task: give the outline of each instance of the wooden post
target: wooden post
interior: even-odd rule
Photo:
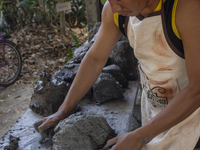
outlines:
[[[60,33],[61,35],[65,35],[65,11],[61,11],[60,14]],[[63,0],[58,0],[59,3],[63,3],[65,1]]]
[[[100,11],[99,0],[85,0],[86,4],[87,18],[88,28],[89,32],[94,26],[97,22],[100,22]]]
[[[39,4],[40,7],[42,11],[45,11],[45,7],[44,0],[38,0]]]

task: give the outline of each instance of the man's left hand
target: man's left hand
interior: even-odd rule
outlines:
[[[143,146],[142,139],[142,137],[135,132],[131,132],[129,133],[128,133],[121,135],[109,140],[106,145],[105,148],[114,145],[111,150],[141,150]]]

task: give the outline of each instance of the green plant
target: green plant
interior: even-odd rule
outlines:
[[[107,0],[101,0],[101,3],[104,5],[105,4]]]
[[[71,0],[71,4],[72,14],[69,20],[73,23],[74,26],[80,26],[80,22],[86,22],[87,18],[86,17],[86,5],[85,0]]]
[[[68,50],[67,50],[70,56],[70,59],[74,58],[73,57],[73,55],[71,51],[70,47],[68,47]]]
[[[33,88],[37,85],[38,81],[42,80],[40,78],[36,78],[36,79],[33,85]]]
[[[55,5],[59,2],[56,0],[45,0],[41,1],[37,0],[0,0],[0,12],[2,11],[3,16],[5,19],[5,24],[0,27],[3,27],[2,32],[5,32],[10,33],[17,29],[18,28],[24,27],[26,25],[31,23],[32,25],[33,21],[37,24],[43,24],[47,25],[54,24],[59,27],[59,18],[56,12],[55,11]],[[86,10],[85,1],[83,0],[64,0],[64,2],[71,1],[72,13],[69,17],[71,17],[68,19],[71,26],[72,27],[77,26],[81,27],[80,22],[82,22],[86,24],[86,19],[87,21],[85,10]]]
[[[73,42],[72,46],[76,46],[77,48],[80,47],[79,40],[78,42],[77,36],[71,33],[72,39],[73,37]]]
[[[84,27],[84,31],[83,29],[84,34],[88,33],[88,23],[87,25],[82,22],[80,24]]]

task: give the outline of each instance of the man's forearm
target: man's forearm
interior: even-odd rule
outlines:
[[[94,59],[93,59],[89,56],[86,55],[81,64],[79,68],[76,76],[66,97],[63,103],[60,107],[59,110],[64,112],[66,115],[70,115],[69,114],[75,106],[80,100],[88,91],[94,83],[98,77],[104,66],[106,62],[106,60],[98,61]]]
[[[152,139],[159,134],[174,126],[185,119],[190,115],[196,110],[200,107],[199,96],[198,92],[195,92],[192,88],[188,86],[183,90],[176,96],[170,102],[165,109],[164,109],[158,114],[153,118],[145,125],[138,130],[144,137],[142,137],[146,140]]]

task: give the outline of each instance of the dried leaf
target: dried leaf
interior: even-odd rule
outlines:
[[[20,94],[19,96],[16,96],[15,99],[19,98],[20,96],[21,98]]]
[[[11,111],[11,109],[8,110],[0,112],[0,114],[5,114]]]
[[[14,92],[17,90],[14,88],[12,89],[10,90]]]

